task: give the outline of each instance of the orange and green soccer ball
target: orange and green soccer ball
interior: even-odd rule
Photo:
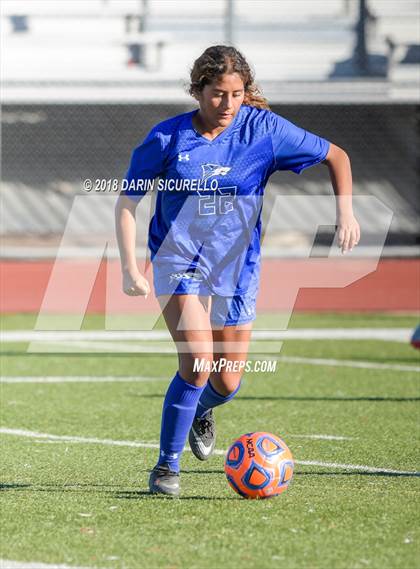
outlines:
[[[294,464],[293,457],[290,450],[283,440],[275,435],[264,432],[256,432],[242,435],[230,447],[226,456],[224,468],[227,479],[233,490],[243,497],[249,499],[273,497],[282,493],[288,486],[293,476]]]

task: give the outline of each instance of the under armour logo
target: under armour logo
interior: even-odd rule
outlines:
[[[190,158],[188,153],[182,154],[183,153],[179,153],[178,156],[178,161],[189,161]]]
[[[170,282],[175,281],[180,281],[184,279],[188,280],[192,280],[200,282],[204,279],[200,272],[196,272],[193,270],[185,272],[175,272],[170,274]]]
[[[177,459],[179,455],[178,453],[165,453],[162,449],[160,452],[160,456],[163,457],[171,459]]]

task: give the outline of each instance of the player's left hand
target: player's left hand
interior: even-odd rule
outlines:
[[[353,247],[359,243],[360,239],[360,227],[358,222],[353,214],[340,214],[337,219],[338,245],[341,249],[342,254],[352,251]]]

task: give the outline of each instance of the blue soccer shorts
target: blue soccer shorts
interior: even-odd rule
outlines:
[[[210,320],[212,324],[219,326],[232,326],[244,324],[255,320],[256,316],[256,304],[257,292],[248,292],[240,295],[230,296],[221,296],[213,293],[201,274],[192,270],[169,272],[167,267],[160,267],[155,264],[153,266],[153,281],[156,296],[177,294],[175,295],[192,294],[212,297]]]

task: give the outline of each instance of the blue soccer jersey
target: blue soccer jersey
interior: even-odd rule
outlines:
[[[168,272],[196,271],[215,295],[228,296],[257,291],[259,282],[262,199],[266,183],[273,172],[279,170],[291,170],[298,174],[304,169],[325,160],[329,147],[328,141],[297,126],[275,113],[246,105],[242,105],[230,125],[211,141],[194,130],[192,119],[197,110],[175,116],[156,125],[141,144],[134,150],[128,171],[123,182],[124,194],[137,201],[153,186],[152,181],[158,179],[154,186],[157,195],[155,212],[149,227],[149,245],[153,264],[161,271],[164,266]]]

